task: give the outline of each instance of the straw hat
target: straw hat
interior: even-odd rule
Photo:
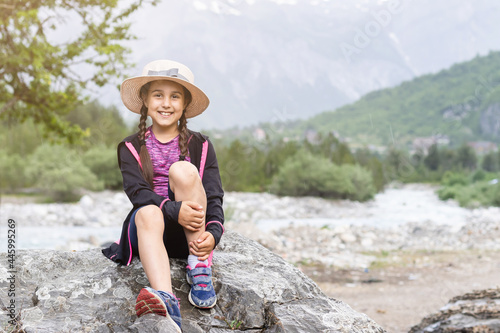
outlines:
[[[191,93],[192,99],[191,103],[187,107],[185,113],[186,118],[192,118],[202,113],[209,106],[209,100],[203,91],[194,85],[194,75],[188,67],[180,63],[169,60],[157,60],[147,64],[144,68],[141,76],[134,77],[124,80],[120,89],[121,97],[124,104],[128,109],[136,113],[140,113],[143,101],[140,95],[140,90],[143,85],[149,82],[157,80],[166,80],[175,82],[185,87]]]

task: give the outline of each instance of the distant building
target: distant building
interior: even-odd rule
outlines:
[[[258,141],[263,141],[266,137],[266,133],[262,128],[258,127],[253,131],[253,137]]]
[[[370,152],[375,153],[384,154],[387,149],[388,148],[384,146],[368,145],[367,148],[368,148]]]
[[[473,148],[476,153],[476,154],[481,155],[487,154],[491,152],[497,151],[498,147],[496,143],[488,141],[478,141],[474,142],[470,142],[466,144],[470,147]]]
[[[316,130],[308,129],[310,130],[306,130],[304,134],[306,140],[311,143],[314,144],[318,143],[318,133]]]
[[[448,136],[438,134],[440,135],[435,135],[428,137],[417,137],[413,139],[412,144],[412,151],[417,152],[415,151],[420,151],[424,153],[425,154],[427,154],[429,149],[432,145],[437,144],[435,145],[445,146],[449,145],[450,141]]]

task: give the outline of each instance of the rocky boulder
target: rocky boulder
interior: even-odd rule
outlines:
[[[480,332],[491,333],[500,332],[500,288],[476,291],[451,299],[447,305],[441,308],[439,312],[431,315],[423,319],[421,323],[413,327],[409,333],[437,332],[435,333],[456,332]]]
[[[227,232],[214,255],[214,283],[218,297],[217,307],[210,310],[199,310],[192,307],[186,298],[189,288],[185,278],[185,260],[172,260],[171,265],[175,295],[181,299],[181,310],[183,318],[183,331],[188,333],[205,332],[215,333],[222,332],[385,332],[382,328],[364,314],[358,313],[342,302],[326,297],[314,282],[297,269],[259,244],[236,233]],[[15,294],[16,319],[20,328],[27,332],[171,332],[168,322],[156,315],[147,315],[138,319],[134,313],[135,299],[140,289],[149,284],[140,262],[135,259],[129,267],[117,265],[103,256],[98,248],[79,252],[67,252],[47,250],[18,251],[16,255]],[[0,327],[8,328],[10,297],[9,292],[12,280],[6,252],[0,255],[0,296],[3,313],[0,320]]]

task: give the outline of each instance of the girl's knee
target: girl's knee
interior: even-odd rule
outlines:
[[[192,186],[194,183],[201,182],[198,172],[197,168],[192,163],[185,161],[180,161],[173,163],[169,170],[169,181],[171,185],[172,190],[176,185],[181,186]]]
[[[164,223],[163,220],[163,214],[159,207],[154,205],[149,205],[141,208],[137,211],[135,218],[135,223],[138,229],[139,228],[162,227]]]

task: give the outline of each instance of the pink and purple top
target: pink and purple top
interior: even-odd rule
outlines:
[[[150,127],[149,127],[145,135],[146,146],[151,157],[153,169],[153,180],[155,193],[168,199],[169,170],[172,164],[180,160],[179,156],[181,155],[179,144],[179,136],[176,137],[168,142],[164,143],[160,142],[155,136]],[[190,163],[189,155],[184,159]]]

